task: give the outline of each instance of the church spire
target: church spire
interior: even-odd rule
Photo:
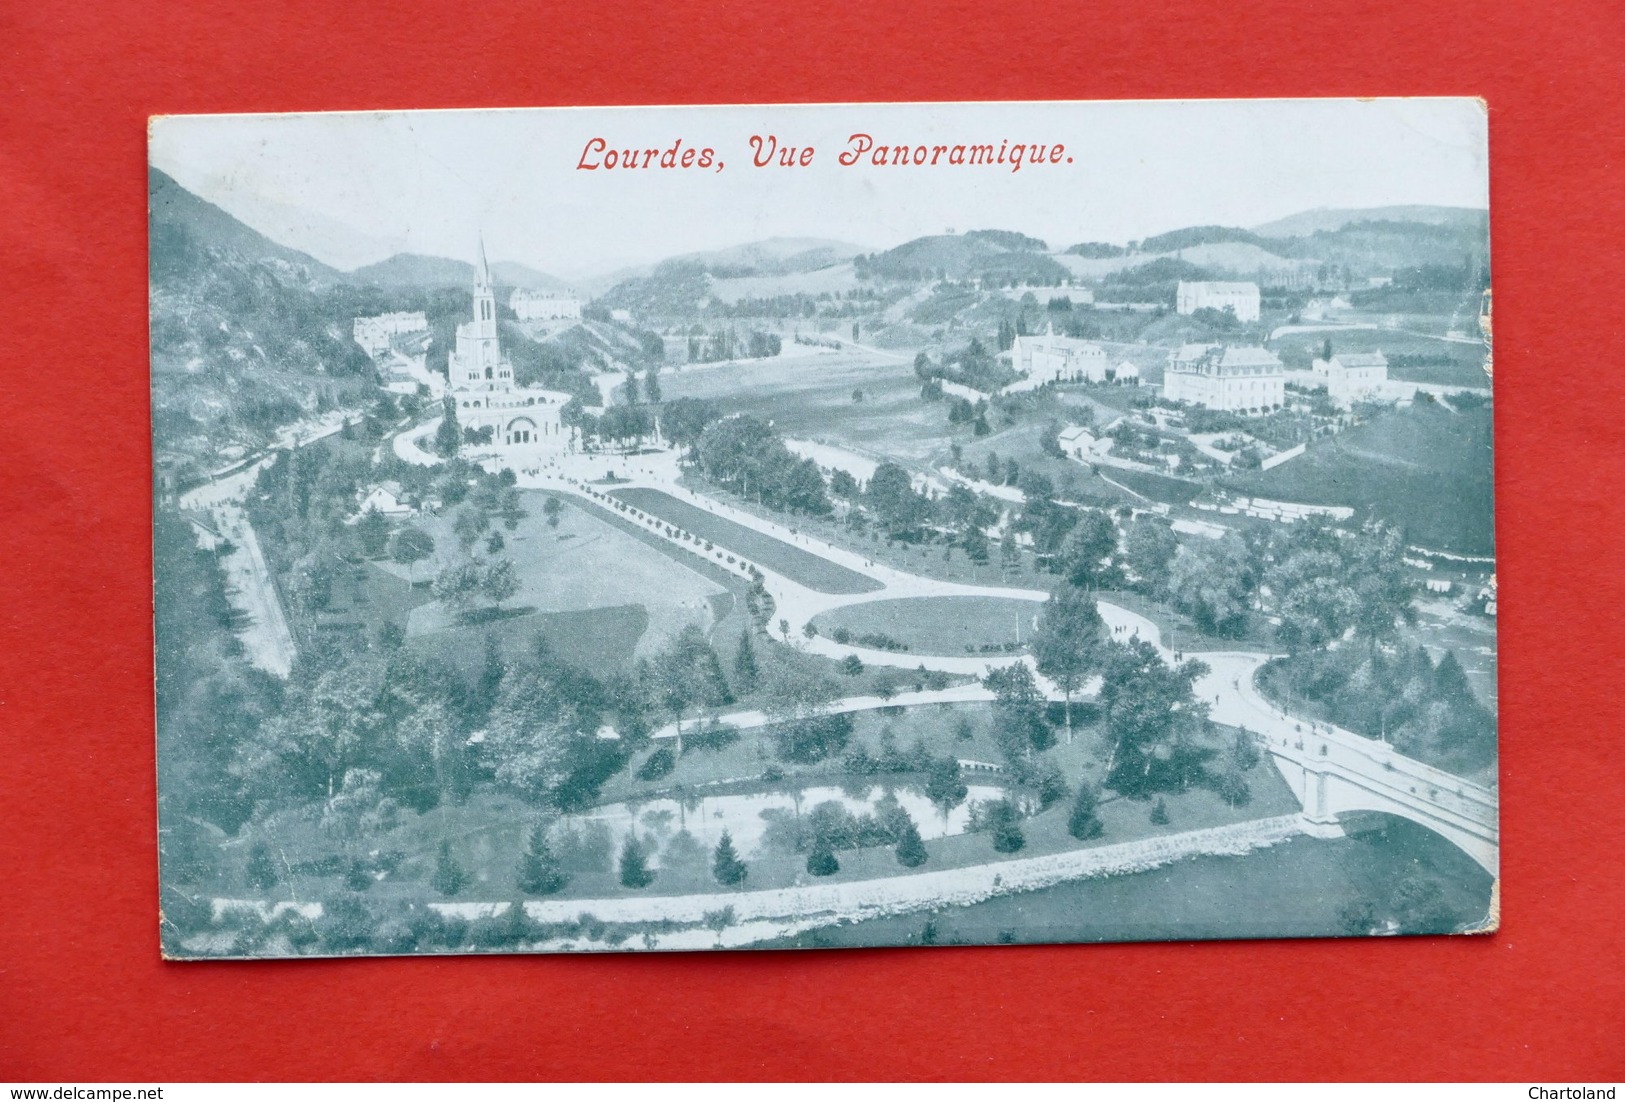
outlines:
[[[483,238],[483,231],[478,236],[478,253],[476,277],[476,283],[489,286],[491,282],[490,275]]]

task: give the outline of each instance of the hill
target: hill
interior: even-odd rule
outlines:
[[[420,254],[402,253],[349,272],[344,278],[353,283],[390,288],[470,287],[474,278],[474,265],[467,261]],[[566,282],[516,262],[501,261],[492,263],[492,275],[499,285],[547,291],[561,291],[570,288]]]
[[[1266,472],[1234,473],[1225,479],[1231,488],[1250,495],[1295,502],[1352,506],[1366,516],[1375,516],[1401,525],[1412,543],[1460,554],[1483,555],[1493,554],[1491,433],[1492,411],[1488,405],[1477,405],[1458,413],[1430,401],[1419,401],[1408,409],[1387,410],[1323,443],[1312,445],[1306,455]]]
[[[978,231],[969,233],[936,235],[918,238],[881,253],[855,258],[854,265],[858,276],[909,281],[921,281],[935,278],[992,280],[997,282],[1053,284],[1067,277],[1069,271],[1048,254],[1031,247],[1045,243],[1008,231]]]
[[[149,166],[149,249],[153,257],[160,258],[186,251],[187,247],[228,251],[244,262],[270,264],[282,268],[289,277],[308,283],[335,283],[343,278],[340,273],[305,253],[279,244],[241,222],[220,208],[188,191],[159,169]]]
[[[1374,208],[1318,208],[1252,227],[1252,234],[1266,238],[1302,237],[1321,232],[1336,231],[1352,223],[1376,221],[1404,222],[1472,229],[1487,224],[1487,213],[1484,209],[1423,205],[1404,205]]]
[[[230,446],[250,449],[263,444],[278,426],[321,409],[347,405],[376,393],[376,374],[369,358],[350,338],[351,318],[373,306],[389,306],[340,281],[337,273],[304,254],[273,242],[154,170],[149,175],[149,286],[154,451],[170,460],[210,465]]]
[[[813,271],[844,262],[864,252],[862,247],[845,242],[821,238],[776,237],[727,248],[671,257],[665,262],[699,268],[720,278],[785,275]]]

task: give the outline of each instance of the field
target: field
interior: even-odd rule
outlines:
[[[1390,366],[1390,378],[1437,385],[1485,388],[1489,387],[1489,377],[1482,372],[1486,349],[1482,344],[1451,341],[1390,329],[1366,328],[1293,333],[1270,342],[1270,348],[1278,354],[1289,369],[1309,370],[1311,359],[1320,355],[1325,341],[1330,340],[1334,352],[1363,352],[1380,351],[1389,356],[1425,358],[1424,362],[1408,365],[1402,363]]]
[[[562,496],[558,527],[548,526],[543,507],[548,495],[532,490],[521,495],[526,515],[512,532],[496,525],[505,542],[500,553],[513,560],[520,580],[519,592],[483,624],[472,625],[454,617],[437,601],[414,607],[406,621],[409,639],[444,634],[435,646],[453,655],[469,650],[479,635],[491,630],[505,640],[543,630],[564,649],[579,649],[582,664],[618,666],[653,649],[690,622],[711,630],[733,605],[728,588],[697,560],[662,547],[657,539],[638,537],[600,511]],[[442,552],[457,545],[448,514],[422,521]],[[432,572],[419,566],[418,578],[430,577]],[[592,622],[593,631],[581,627],[584,617]]]
[[[845,349],[813,356],[734,364],[662,377],[665,398],[697,397],[715,400],[727,411],[747,413],[772,422],[783,436],[821,439],[914,462],[926,462],[946,451],[946,440],[955,436],[970,439],[969,429],[948,426],[946,402],[926,402],[919,397],[920,383],[912,369],[912,354],[892,357]],[[854,390],[863,392],[862,401],[853,401]]]
[[[1241,493],[1294,502],[1351,506],[1363,513],[1402,525],[1411,543],[1466,555],[1490,555],[1493,551],[1491,412],[1489,406],[1460,414],[1430,402],[1418,402],[1408,409],[1390,410],[1309,450],[1304,456],[1267,472],[1229,476],[1226,484]]]
[[[847,594],[870,592],[883,588],[881,583],[776,539],[678,500],[658,490],[631,488],[614,491],[616,497],[655,517],[682,528],[807,587],[826,593]]]
[[[910,653],[934,655],[956,655],[978,651],[983,644],[1023,643],[1030,640],[1040,603],[1031,601],[983,597],[928,597],[866,602],[835,609],[817,616],[812,622],[821,635],[833,638],[838,628],[849,632],[853,642],[861,645],[860,636],[880,633],[908,646]]]

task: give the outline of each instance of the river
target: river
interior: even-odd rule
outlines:
[[[1482,921],[1489,905],[1491,877],[1443,840],[1400,820],[1386,820],[1384,828],[1333,840],[1302,837],[1241,856],[1192,858],[1142,873],[1067,883],[1043,890],[994,898],[978,904],[829,927],[771,944],[784,947],[876,946],[902,944],[1092,942],[1337,936],[1346,932],[1339,912],[1358,895],[1384,902],[1402,880],[1438,883],[1439,932]]]

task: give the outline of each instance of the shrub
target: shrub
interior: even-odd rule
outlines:
[[[675,767],[676,759],[671,747],[663,745],[647,758],[637,771],[636,776],[639,780],[652,781],[671,775]]]
[[[806,863],[806,869],[812,875],[821,877],[832,875],[839,871],[840,865],[833,851],[827,846],[822,846],[809,854]]]
[[[1170,821],[1170,817],[1165,800],[1159,796],[1150,810],[1149,819],[1152,824],[1159,825],[1167,825]]]

